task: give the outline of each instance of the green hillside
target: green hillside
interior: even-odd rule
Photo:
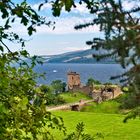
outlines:
[[[43,57],[45,62],[52,63],[104,63],[102,64],[111,63],[116,63],[114,59],[112,58],[106,58],[102,60],[98,61],[94,58],[93,57],[92,55],[94,54],[98,54],[98,51],[97,51],[93,49],[86,49],[88,50],[77,51],[65,53],[63,54],[55,55],[41,56]],[[102,50],[103,51],[99,51],[102,52],[103,54],[107,52],[105,52]]]
[[[140,140],[140,131],[139,127],[140,125],[140,121],[139,119],[129,120],[128,123],[123,123],[124,116],[123,115],[113,114],[94,113],[86,112],[76,112],[68,111],[64,112],[60,111],[58,112],[52,112],[56,115],[63,117],[65,124],[68,130],[68,132],[73,132],[75,129],[76,124],[79,122],[84,122],[85,126],[85,132],[91,134],[91,135],[95,135],[97,133],[102,133],[103,137],[104,135],[104,140]],[[54,132],[57,138],[55,139],[60,140],[62,140],[62,137],[64,137],[57,132]]]
[[[82,100],[88,100],[93,99],[84,94],[79,92],[72,93],[68,92],[65,93],[63,93],[58,96],[62,97],[65,101],[67,103],[79,102],[82,98]]]

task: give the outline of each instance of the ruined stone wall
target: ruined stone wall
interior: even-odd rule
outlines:
[[[105,87],[101,86],[101,88],[97,89],[99,90],[93,89],[92,94],[92,98],[96,100],[100,99],[100,100],[104,101],[109,100],[115,98],[121,94],[122,94],[121,89],[119,86],[115,85],[112,85],[108,86],[103,86]]]
[[[74,92],[80,92],[84,93],[88,95],[91,93],[92,93],[92,91],[91,87],[87,86],[73,86],[73,88],[71,89],[69,89],[69,91]]]
[[[92,88],[88,86],[85,86],[81,87],[81,92],[86,93],[88,95],[92,93]]]
[[[118,86],[115,88],[114,89],[114,98],[116,98],[118,96],[122,94],[121,88]]]
[[[121,90],[119,86],[115,85],[102,85],[98,86],[98,89],[96,89],[97,87],[90,88],[92,87],[89,86],[81,85],[80,79],[80,75],[78,73],[74,72],[68,72],[68,81],[67,86],[68,84],[68,90],[72,92],[81,92],[91,96],[92,98],[93,96],[93,99],[97,100],[99,99],[103,101],[115,98],[121,94]]]
[[[80,86],[81,84],[80,79],[80,75],[75,72],[69,72],[68,75],[68,89],[73,89],[74,86]]]

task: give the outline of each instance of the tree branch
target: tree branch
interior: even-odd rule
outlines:
[[[8,50],[8,52],[12,53],[12,52],[6,44],[1,40],[0,41],[4,47]]]

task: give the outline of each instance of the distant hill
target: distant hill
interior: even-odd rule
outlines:
[[[100,54],[104,52],[102,51],[98,52],[92,49],[88,49],[88,50],[77,51],[71,52],[66,53],[57,55],[45,55],[41,57],[43,57],[45,62],[52,63],[106,63],[104,64],[109,63],[116,63],[114,59],[110,58],[108,58],[98,61],[94,58],[93,59],[92,54],[99,53],[97,54],[101,53]]]

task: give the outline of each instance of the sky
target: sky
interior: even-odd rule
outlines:
[[[71,12],[69,12],[69,13],[64,10],[63,9],[60,17],[54,17],[52,14],[51,8],[50,4],[45,4],[42,8],[42,10],[38,13],[46,17],[47,21],[55,21],[55,28],[53,31],[53,26],[49,27],[44,25],[40,27],[37,28],[37,32],[33,35],[30,37],[27,36],[27,32],[25,27],[21,26],[18,22],[13,25],[13,29],[15,33],[16,32],[21,36],[28,40],[26,43],[26,50],[32,55],[51,55],[74,51],[81,50],[89,49],[91,47],[86,45],[86,41],[94,39],[93,38],[93,36],[100,36],[99,29],[97,26],[93,27],[86,28],[78,31],[74,29],[74,26],[79,24],[89,22],[87,21],[92,21],[92,16],[94,15],[89,14],[89,12],[85,5],[81,5],[77,3],[76,2],[77,7],[76,9],[72,8]],[[38,12],[38,7],[42,0],[27,0],[27,1],[31,6],[34,9]],[[13,51],[19,49],[18,45],[16,44],[10,44],[11,48]],[[21,0],[12,0],[17,3],[21,2]]]
[[[31,55],[51,55],[80,50],[90,49],[90,46],[87,46],[85,42],[94,38],[92,37],[101,37],[102,35],[99,30],[99,26],[90,26],[89,28],[85,28],[81,30],[76,31],[73,26],[77,25],[92,21],[93,17],[93,15],[89,14],[88,10],[84,4],[80,5],[81,4],[76,3],[76,9],[72,8],[71,12],[69,12],[69,13],[64,10],[62,10],[61,16],[56,18],[52,16],[52,13],[50,4],[47,4],[43,6],[41,11],[38,13],[44,16],[45,16],[48,21],[56,21],[55,28],[53,31],[53,27],[43,26],[37,28],[37,31],[33,36],[29,37],[27,36],[27,32],[25,28],[17,23],[14,24],[16,25],[13,25],[13,30],[23,37],[27,38],[28,41],[26,43],[26,48]],[[43,0],[27,0],[27,1],[31,6],[31,7],[37,11],[39,6],[42,1]],[[11,45],[11,46],[13,50],[17,50],[18,49],[18,45],[16,44]],[[12,0],[16,2],[16,3],[21,2],[21,0]],[[132,6],[127,3],[126,4],[128,7]]]

